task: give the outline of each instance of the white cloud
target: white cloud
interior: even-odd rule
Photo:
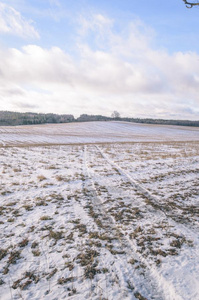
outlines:
[[[130,24],[127,29],[119,34],[114,33],[114,22],[100,15],[95,15],[91,21],[83,24],[84,29],[78,45],[79,56],[73,57],[58,47],[47,49],[33,45],[26,46],[19,50],[15,49],[0,52],[1,57],[0,66],[0,110],[10,108],[17,110],[26,110],[30,106],[35,111],[79,114],[84,113],[97,113],[109,115],[115,109],[128,116],[171,118],[182,118],[195,119],[199,118],[199,97],[198,93],[199,75],[199,55],[195,53],[180,53],[169,54],[166,50],[156,49],[152,47],[154,32],[139,21]],[[96,44],[89,45],[90,31],[96,40]],[[102,50],[97,44],[106,40],[106,46]]]
[[[108,35],[106,34],[110,33],[110,31],[112,27],[114,22],[110,19],[100,14],[91,14],[86,17],[81,15],[79,18],[79,23],[80,27],[79,28],[79,32],[80,36],[84,37],[91,31],[97,33],[101,38]]]
[[[26,20],[20,13],[10,6],[6,4],[2,3],[0,3],[0,33],[6,33],[16,35],[25,38],[39,38],[39,34],[36,30],[32,24],[32,21]]]

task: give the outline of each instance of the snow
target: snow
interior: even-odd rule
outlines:
[[[114,142],[161,141],[199,141],[199,128],[167,125],[156,125],[140,124],[125,122],[86,122],[84,123],[51,124],[39,125],[8,127],[0,126],[0,142],[3,146],[30,145],[61,144],[97,143],[108,142]]]
[[[149,126],[114,122],[94,123],[11,127],[2,127],[0,140],[3,145],[0,149],[0,300],[17,299],[76,299],[100,299],[117,300],[121,299],[192,300],[199,300],[199,235],[198,203],[199,197],[199,146],[197,129],[162,126]],[[72,145],[62,145],[71,141]]]

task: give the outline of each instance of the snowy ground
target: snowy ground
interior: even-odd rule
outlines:
[[[52,124],[42,125],[36,125],[9,127],[0,127],[0,145],[6,146],[35,145],[75,144],[84,143],[120,142],[127,142],[138,141],[142,142],[151,141],[199,141],[199,128],[195,127],[176,126],[166,125],[158,125],[140,124],[125,122],[87,122],[83,123]]]
[[[70,299],[81,300],[88,299],[121,300],[125,299],[172,300],[199,300],[199,239],[198,235],[199,165],[199,143],[195,141],[179,142],[124,143],[83,145],[62,145],[31,147],[0,147],[0,295],[0,299],[45,299],[49,300]]]

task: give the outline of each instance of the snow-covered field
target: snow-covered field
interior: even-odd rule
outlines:
[[[137,125],[139,130],[125,123],[120,126],[120,132],[114,132],[119,127],[118,123],[103,123],[104,133],[99,123],[82,123],[76,134],[77,138],[82,144],[72,145],[26,146],[33,143],[43,144],[44,128],[46,136],[45,143],[52,143],[47,134],[53,136],[53,143],[60,143],[65,136],[64,143],[70,143],[66,131],[67,125],[72,128],[73,124],[37,126],[32,133],[29,127],[1,128],[0,142],[5,145],[18,145],[24,141],[26,147],[0,147],[0,299],[45,299],[49,300],[70,299],[81,300],[88,299],[121,300],[125,299],[188,300],[199,300],[199,225],[198,221],[199,179],[199,146],[197,129],[177,128],[156,126],[148,126]],[[27,139],[20,139],[21,130],[26,130]],[[75,130],[71,130],[71,140],[75,143]],[[119,143],[128,140],[135,138],[136,143]],[[145,138],[148,133],[148,143],[137,142]],[[85,138],[83,134],[83,126],[88,128]],[[93,143],[103,137],[103,144]],[[160,142],[152,142],[152,133],[155,134],[154,139]],[[117,143],[105,143],[119,139]],[[35,131],[40,136],[37,140]],[[165,132],[163,137],[161,130]]]
[[[151,141],[199,141],[199,128],[179,126],[157,125],[140,124],[125,122],[87,122],[83,123],[52,124],[40,125],[8,127],[0,127],[0,145],[6,146],[35,145],[75,144],[84,143],[120,142],[127,142],[140,141],[144,142]]]

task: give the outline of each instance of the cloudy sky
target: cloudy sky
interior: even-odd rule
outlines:
[[[64,0],[6,0],[0,2],[0,110],[66,113],[71,113],[78,117],[81,113],[110,115],[115,110],[119,111],[122,116],[165,118],[172,119],[199,119],[199,7],[187,9],[182,0]]]

